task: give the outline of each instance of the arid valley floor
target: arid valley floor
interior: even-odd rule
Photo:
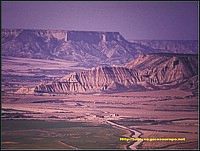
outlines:
[[[100,148],[105,149],[187,149],[196,149],[198,145],[198,96],[194,95],[190,92],[177,89],[148,91],[138,92],[123,92],[115,93],[61,94],[53,95],[41,94],[43,95],[16,93],[17,90],[22,87],[33,87],[41,82],[39,80],[51,80],[55,78],[61,77],[72,71],[79,71],[85,69],[78,67],[77,63],[58,60],[52,60],[22,59],[11,57],[6,57],[2,59],[2,113],[2,149],[41,148],[64,149],[96,149]],[[142,141],[138,142],[126,141],[120,141],[120,137],[161,138],[185,138],[185,141]]]

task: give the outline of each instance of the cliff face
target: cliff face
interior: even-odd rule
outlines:
[[[198,74],[197,59],[197,55],[190,55],[168,54],[151,54],[149,55],[140,55],[133,61],[129,63],[124,67],[99,67],[93,68],[89,70],[78,73],[72,73],[62,78],[58,81],[55,81],[49,84],[43,84],[39,85],[35,88],[35,92],[44,93],[58,93],[81,92],[113,91],[134,90],[155,89],[167,89],[173,87],[177,87],[180,85],[186,86],[189,81],[187,80],[194,77]]]
[[[95,67],[101,65],[119,65],[124,64],[130,61],[136,57],[136,55],[143,53],[148,54],[148,53],[167,52],[192,53],[197,53],[197,43],[192,41],[179,41],[175,42],[175,48],[173,42],[158,41],[156,44],[152,43],[148,43],[144,41],[143,42],[139,41],[129,42],[123,38],[121,34],[117,32],[107,32],[85,31],[76,31],[54,30],[35,30],[13,29],[2,29],[2,56],[6,56],[23,57],[31,58],[52,59],[57,58],[76,61],[81,65],[89,67]]]
[[[187,91],[192,91],[194,95],[198,95],[199,91],[198,93],[198,88],[199,84],[198,75],[196,75],[190,78],[184,83],[181,85],[180,84],[180,89]]]
[[[118,32],[105,32],[75,31],[53,30],[40,30],[6,29],[2,29],[2,55],[5,56],[23,57],[48,59],[59,58],[69,60],[77,61],[85,65],[94,66],[102,64],[119,64],[124,63],[134,57],[136,53],[134,45],[125,40]]]
[[[23,57],[34,58],[43,58],[47,59],[52,57],[53,58],[54,57],[52,53],[54,49],[55,49],[57,45],[61,44],[65,37],[65,32],[63,31],[40,30],[32,30],[12,29],[14,30],[4,29],[6,30],[2,30],[2,55],[5,56]]]
[[[79,73],[72,73],[60,79],[59,81],[50,83],[46,85],[42,84],[36,87],[35,90],[37,92],[47,93],[51,92],[56,93],[79,92],[91,92],[104,90],[111,89],[126,88],[130,87],[136,83],[137,81],[141,81],[137,72],[123,67],[104,67],[100,67],[94,68],[90,70],[81,72]]]
[[[190,54],[197,54],[198,52],[198,41],[196,40],[135,40],[131,42],[133,42],[145,46],[150,47],[156,50],[156,52],[175,53],[179,53]]]
[[[91,44],[98,44],[102,42],[106,42],[119,41],[125,41],[125,39],[121,36],[119,32],[103,32],[87,31],[67,31],[66,34],[65,40],[68,41],[83,42]]]
[[[144,79],[151,83],[153,82],[161,85],[173,82],[180,82],[184,79],[189,78],[198,74],[198,59],[197,55],[192,55],[186,54],[188,55],[180,54],[151,54],[147,55],[139,55],[138,58],[130,62],[126,65],[127,68],[134,69],[140,71],[141,74]]]

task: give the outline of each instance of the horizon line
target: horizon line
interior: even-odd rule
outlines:
[[[144,40],[149,41],[155,41],[153,40],[157,41],[161,40],[162,41],[197,41],[200,39],[128,39],[125,37],[118,31],[107,31],[91,30],[77,30],[71,29],[73,30],[63,29],[58,29],[50,28],[52,29],[48,28],[47,29],[41,28],[1,28],[1,30],[45,30],[60,31],[70,31],[85,32],[93,32],[108,33],[118,33],[123,36],[126,40],[131,41],[143,40],[146,41]]]

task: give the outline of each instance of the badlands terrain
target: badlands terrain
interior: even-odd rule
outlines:
[[[54,30],[42,30],[2,29],[2,87],[1,91],[2,95],[2,148],[7,149],[92,149],[198,149],[198,70],[197,41],[160,41],[156,40],[148,41],[137,40],[129,42],[119,33],[115,32],[94,32]],[[119,139],[123,137],[132,138],[185,138],[185,141],[123,141]]]

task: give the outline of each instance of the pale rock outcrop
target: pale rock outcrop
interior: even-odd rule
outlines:
[[[197,55],[192,55],[186,54],[188,55],[180,54],[148,54],[146,55],[139,55],[136,59],[131,62],[130,62],[125,66],[128,68],[137,70],[141,74],[143,81],[145,78],[148,82],[156,84],[165,84],[173,82],[180,82],[184,79],[186,79],[198,74],[198,59]]]
[[[15,92],[17,94],[34,94],[34,92],[35,88],[23,87],[22,87]]]
[[[90,70],[79,72],[81,73],[72,73],[60,79],[59,82],[53,82],[50,84],[45,84],[47,85],[42,84],[38,86],[35,88],[35,92],[49,93],[54,93],[83,92],[89,92],[106,90],[110,88],[114,88],[117,89],[121,87],[127,87],[127,88],[137,83],[137,81],[141,81],[141,80],[137,72],[137,71],[130,69],[132,70],[122,67],[112,67],[102,66],[100,67],[94,68]]]
[[[75,92],[79,93],[84,92],[111,91],[131,90],[135,91],[140,89],[141,91],[146,89],[150,90],[161,89],[167,89],[173,87],[177,87],[182,84],[187,82],[189,78],[196,76],[198,73],[197,59],[197,55],[191,55],[169,54],[149,54],[147,55],[140,55],[133,61],[129,63],[124,67],[115,67],[101,66],[77,73],[76,72],[69,74],[62,78],[58,81],[55,81],[49,84],[43,84],[39,85],[35,88],[35,92],[46,93],[66,93]]]

